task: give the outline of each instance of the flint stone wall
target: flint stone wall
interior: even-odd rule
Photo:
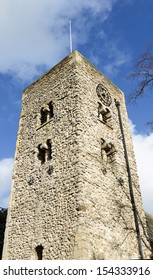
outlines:
[[[35,248],[39,245],[43,245],[43,259],[139,259],[138,245],[134,222],[133,213],[130,197],[128,179],[121,133],[119,123],[117,110],[114,99],[119,100],[130,165],[137,208],[141,219],[140,225],[145,257],[148,258],[150,253],[145,244],[149,244],[145,236],[146,228],[145,218],[143,210],[135,160],[123,93],[80,54],[76,50],[46,74],[26,89],[23,94],[22,107],[16,148],[13,178],[3,257],[5,259],[37,259]],[[96,92],[97,84],[102,84],[111,94],[112,102],[109,107],[111,111],[111,125],[102,122],[98,116],[98,105],[99,99]],[[38,145],[46,145],[47,140],[51,141],[52,149],[51,159],[46,159],[43,164],[38,156]],[[54,115],[45,123],[41,125],[41,108],[52,100]],[[113,143],[115,150],[112,158],[104,160],[101,146],[102,138],[108,143]]]

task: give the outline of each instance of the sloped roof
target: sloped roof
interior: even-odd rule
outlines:
[[[109,81],[109,83],[110,83],[122,93],[120,94],[123,94],[122,90],[119,88],[109,79],[94,65],[82,55],[79,51],[75,50],[71,53],[70,53],[63,59],[44,74],[37,79],[31,84],[26,88],[25,87],[24,92],[25,90],[39,81],[44,77],[50,73],[55,69],[66,62],[67,61],[71,61],[72,64],[72,60],[74,62],[80,62],[80,64],[83,60],[86,61],[89,65],[90,63],[91,67],[95,68],[96,72],[97,71],[105,77],[105,79]]]

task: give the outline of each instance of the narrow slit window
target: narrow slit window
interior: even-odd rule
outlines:
[[[48,112],[42,108],[41,111],[41,124],[45,124],[43,123],[47,122],[47,116]]]
[[[51,141],[49,138],[47,141],[48,150],[47,151],[47,158],[48,160],[52,159],[52,146]]]
[[[42,245],[38,245],[35,249],[37,254],[37,258],[38,260],[42,260],[43,254],[43,246]]]
[[[49,113],[49,117],[50,119],[53,118],[54,114],[53,109],[53,105],[52,101],[48,104],[49,106],[49,111],[50,109]]]

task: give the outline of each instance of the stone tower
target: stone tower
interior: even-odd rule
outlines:
[[[146,234],[145,216],[143,211],[132,142],[129,127],[123,92],[119,89],[90,63],[78,52],[74,51],[42,77],[25,89],[23,94],[22,107],[16,149],[12,187],[7,222],[3,255],[3,259],[134,259],[149,258],[149,245]]]

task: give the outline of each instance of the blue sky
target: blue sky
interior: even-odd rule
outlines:
[[[21,104],[22,92],[24,88],[62,59],[69,54],[69,23],[68,19],[72,18],[72,26],[73,48],[78,50],[102,72],[116,84],[120,89],[124,91],[126,97],[135,86],[127,77],[137,56],[144,51],[148,44],[153,44],[152,28],[153,26],[153,0],[89,0],[46,0],[1,0],[0,15],[0,36],[1,40],[0,49],[0,125],[1,132],[0,143],[0,206],[7,207],[11,180],[11,174],[16,141]],[[147,96],[139,100],[136,105],[127,104],[128,114],[131,121],[132,132],[144,205],[145,210],[153,213],[153,177],[152,173],[153,159],[153,134],[146,125],[147,121],[153,119],[152,105],[153,103],[153,95],[148,94]]]

